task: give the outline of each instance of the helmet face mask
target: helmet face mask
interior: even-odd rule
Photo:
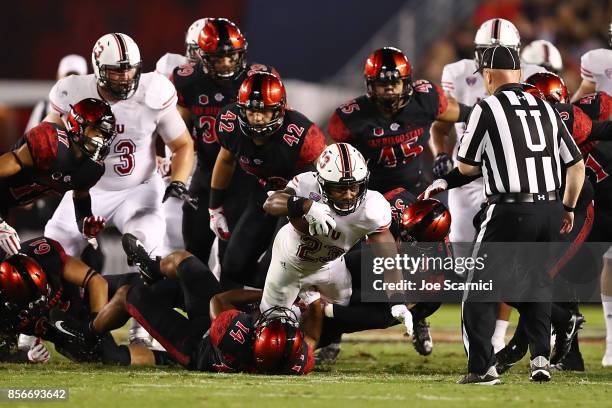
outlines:
[[[279,78],[270,73],[260,71],[254,73],[246,78],[239,89],[238,102],[239,111],[238,116],[240,127],[245,135],[255,140],[262,141],[266,140],[279,129],[283,125],[286,107],[286,99],[285,88]]]
[[[218,80],[232,80],[241,74],[246,68],[246,59],[245,57],[247,46],[246,40],[236,25],[227,19],[221,18],[209,18],[204,21],[197,40],[198,47],[197,52],[199,58],[202,62],[204,71],[213,77]]]
[[[93,49],[92,56],[92,63],[98,86],[112,97],[118,100],[124,100],[129,98],[135,93],[138,88],[142,64],[138,47],[134,41],[127,35],[119,33],[106,34],[97,41]]]
[[[72,106],[66,121],[68,133],[72,142],[76,144],[87,157],[94,161],[100,161],[104,160],[110,151],[110,147],[116,135],[115,124],[115,118],[110,107],[106,102],[92,98],[87,98]]]
[[[369,171],[365,160],[360,152],[348,143],[337,143],[329,146],[321,153],[316,166],[318,175],[317,180],[320,186],[323,202],[327,203],[336,213],[343,216],[355,212],[359,207],[367,195],[367,184],[369,180]]]
[[[391,47],[385,47],[375,51],[367,58],[364,69],[364,73],[366,84],[367,94],[370,98],[383,113],[392,115],[396,113],[404,107],[409,102],[413,92],[411,84],[411,66],[406,56],[398,49]]]

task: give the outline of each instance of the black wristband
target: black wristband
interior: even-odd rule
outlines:
[[[226,190],[224,189],[219,189],[213,188],[211,187],[210,191],[209,204],[209,208],[210,208],[214,209],[222,206],[224,202],[225,198],[225,194]]]
[[[83,220],[87,217],[92,216],[91,203],[91,196],[88,194],[82,197],[77,197],[73,195],[73,200],[77,225],[80,232],[82,232],[83,226]]]
[[[564,204],[563,203],[563,208],[564,208],[566,212],[570,212],[571,213],[575,211],[575,207],[570,207]]]
[[[447,190],[448,189],[459,187],[469,183],[478,178],[482,176],[480,175],[472,176],[468,176],[464,175],[460,172],[458,168],[454,168],[454,169],[442,177],[448,184]]]
[[[307,199],[303,197],[300,197],[293,195],[288,198],[287,202],[288,218],[296,218],[300,217],[304,215],[304,204]]]

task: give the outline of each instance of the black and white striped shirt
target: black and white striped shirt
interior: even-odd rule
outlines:
[[[568,167],[582,159],[581,153],[556,110],[547,102],[523,91],[520,84],[508,84],[499,88],[494,95],[487,97],[476,105],[471,113],[466,130],[460,142],[457,160],[473,166],[481,166],[487,196],[500,193],[543,193],[557,190],[562,184],[561,159]]]

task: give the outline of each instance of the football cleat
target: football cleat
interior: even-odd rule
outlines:
[[[570,350],[572,342],[578,331],[582,328],[582,324],[586,321],[582,314],[578,314],[572,313],[571,317],[565,326],[566,327],[559,327],[555,328],[555,334],[556,334],[554,346],[550,362],[552,366],[563,360]]]
[[[584,361],[582,356],[579,351],[570,350],[570,351],[561,361],[554,365],[551,365],[551,368],[558,371],[577,371],[581,372],[585,371]]]
[[[490,385],[496,385],[501,383],[499,376],[496,370],[495,366],[491,366],[488,370],[484,375],[480,375],[473,373],[469,373],[464,376],[461,380],[457,381],[457,384],[467,384]]]
[[[426,356],[432,353],[433,347],[433,341],[430,333],[429,326],[425,319],[414,322],[414,334],[412,340],[413,345],[416,351],[422,356]]]
[[[341,350],[340,346],[332,345],[328,345],[328,346],[320,348],[315,356],[315,365],[332,365],[336,363],[339,354]]]
[[[122,237],[122,245],[127,257],[128,266],[137,266],[142,279],[148,284],[152,284],[157,281],[163,279],[163,275],[159,271],[155,271],[151,266],[152,263],[158,262],[158,259],[152,259],[141,242],[133,235],[129,233],[125,233]]]
[[[522,359],[525,355],[527,351],[527,347],[521,348],[512,341],[510,343],[496,354],[497,363],[496,364],[496,369],[499,374],[503,374],[507,371]]]
[[[551,378],[549,361],[546,357],[542,356],[538,356],[530,361],[530,371],[531,369],[530,377],[530,381],[543,382],[548,382]]]

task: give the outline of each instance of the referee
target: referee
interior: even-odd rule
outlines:
[[[484,242],[554,242],[559,232],[568,233],[573,228],[573,213],[584,179],[584,164],[579,150],[556,110],[545,101],[524,92],[519,82],[521,74],[518,52],[505,46],[493,46],[484,51],[480,67],[489,96],[474,106],[458,151],[458,167],[442,179],[435,180],[422,195],[426,198],[438,192],[465,184],[482,175],[488,202],[480,214],[481,218],[475,239],[477,249]],[[468,357],[468,373],[458,383],[498,384],[500,380],[495,367],[495,356],[491,342],[495,324],[497,303],[468,301],[463,304],[462,317],[464,343]],[[550,377],[548,358],[550,354],[550,302],[512,303],[518,309],[527,328],[531,354],[531,381],[548,381]],[[561,161],[566,168],[564,197],[560,198],[558,191],[562,184]]]

